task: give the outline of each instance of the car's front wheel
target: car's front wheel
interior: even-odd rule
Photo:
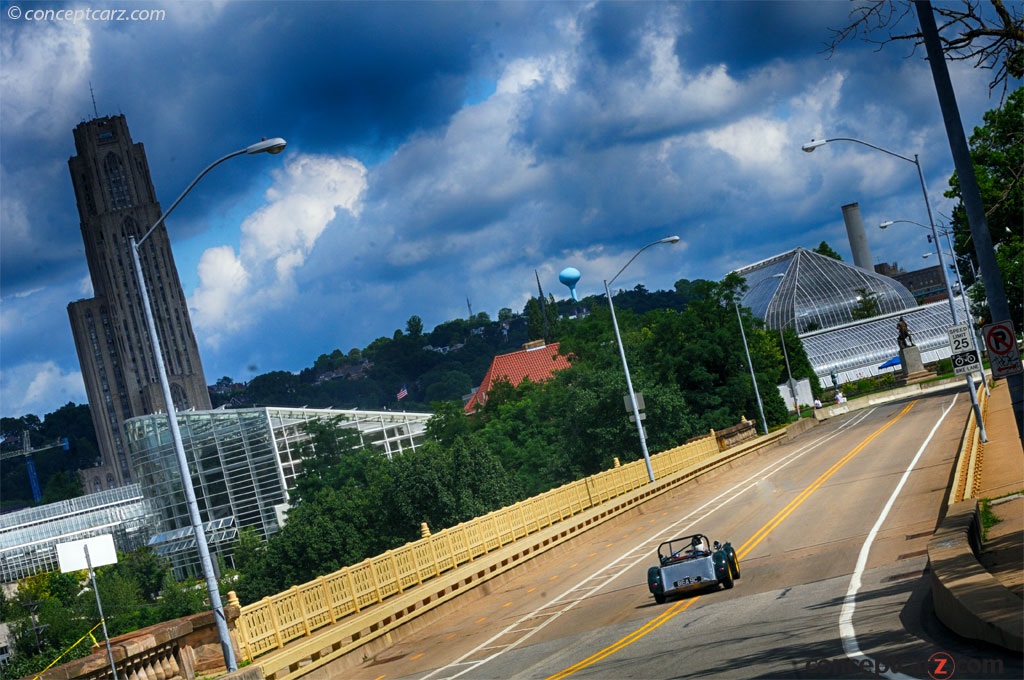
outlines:
[[[728,563],[729,569],[733,578],[738,580],[741,576],[738,558],[733,551],[729,558]]]

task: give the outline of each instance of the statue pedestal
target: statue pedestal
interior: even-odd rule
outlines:
[[[917,346],[901,347],[899,353],[901,364],[901,370],[899,375],[898,382],[902,384],[911,384],[923,381],[934,376],[932,372],[925,369],[922,362],[919,348]]]

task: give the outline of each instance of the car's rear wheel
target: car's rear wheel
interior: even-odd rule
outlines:
[[[657,604],[664,604],[666,600],[666,599],[665,595],[661,594],[654,594],[654,598]]]
[[[725,573],[721,580],[724,589],[731,589],[734,585],[734,581],[730,565],[726,565]]]
[[[728,561],[731,574],[734,579],[739,579],[741,576],[738,558],[733,551]]]

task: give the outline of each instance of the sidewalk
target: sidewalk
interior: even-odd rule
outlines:
[[[983,551],[978,557],[980,563],[1018,598],[1024,598],[1024,496],[1016,494],[1024,490],[1024,452],[1011,408],[1008,389],[1005,381],[999,381],[993,388],[986,410],[985,421],[988,442],[981,445],[979,490],[976,496],[980,499],[994,499],[990,506],[992,514],[1002,520],[987,530]],[[1024,599],[1022,599],[1020,615],[1024,617]]]

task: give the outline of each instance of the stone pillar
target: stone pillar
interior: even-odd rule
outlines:
[[[899,382],[905,384],[920,382],[933,376],[932,372],[925,369],[923,365],[919,348],[912,345],[912,346],[900,348],[899,354],[901,363],[900,377]]]

